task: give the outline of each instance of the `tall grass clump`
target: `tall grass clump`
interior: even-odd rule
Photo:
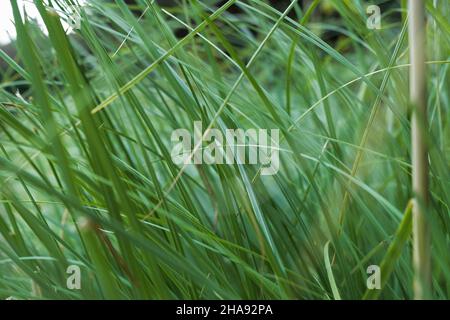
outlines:
[[[37,299],[450,299],[450,169],[449,121],[450,3],[443,1],[372,1],[354,0],[274,1],[250,0],[206,1],[175,1],[173,6],[161,6],[159,1],[135,0],[48,1],[34,0],[40,23],[23,12],[21,1],[10,0],[17,36],[12,51],[0,50],[0,299]],[[212,132],[225,134],[227,129],[279,130],[279,168],[275,174],[263,175],[264,164],[227,163],[197,163],[196,155],[209,147],[195,140],[188,158],[196,164],[174,163],[172,133],[181,128],[202,139]],[[381,6],[381,29],[367,28],[368,5]],[[380,266],[381,288],[367,288],[370,266]],[[77,8],[80,27],[68,32],[73,6]],[[71,270],[80,270],[80,287],[70,286]],[[194,132],[194,123],[201,123],[203,132]]]

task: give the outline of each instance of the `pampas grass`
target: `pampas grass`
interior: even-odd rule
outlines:
[[[41,1],[35,1],[45,25],[45,32],[23,14],[13,0],[17,33],[17,55],[0,51],[6,70],[2,70],[0,90],[0,298],[37,299],[416,299],[450,297],[450,203],[449,142],[449,115],[450,7],[449,2],[411,1],[409,43],[406,1],[329,1],[289,2],[277,9],[264,0],[226,1],[221,7],[213,1],[181,1],[178,6],[162,8],[154,1],[140,0],[132,8],[121,0],[91,0],[88,7],[81,7],[81,27],[68,35],[60,20],[70,1],[52,0],[53,9]],[[261,165],[235,164],[178,166],[171,159],[171,132],[182,127],[190,131],[195,121],[202,121],[202,128],[227,129],[280,129],[280,167],[277,175],[262,176]],[[367,29],[367,5],[381,4],[382,30]],[[367,289],[368,267],[381,266],[381,290]],[[73,264],[81,269],[81,289],[67,287],[68,270]],[[438,41],[440,54],[425,61],[425,50]],[[435,27],[425,32],[424,13]],[[411,70],[411,91],[407,86]]]

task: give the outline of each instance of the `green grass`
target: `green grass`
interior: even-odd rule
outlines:
[[[59,16],[35,0],[49,35],[21,17],[15,0],[10,0],[15,14],[18,56],[0,55],[8,67],[1,73],[0,94],[0,298],[41,299],[414,299],[411,224],[411,136],[408,79],[409,71],[407,1],[396,2],[382,13],[382,30],[371,30],[366,27],[368,1],[317,0],[304,9],[295,0],[281,12],[262,0],[228,1],[220,8],[211,1],[180,1],[179,6],[163,9],[151,0],[136,1],[143,15],[134,15],[124,1],[92,1],[82,11],[81,29],[67,37]],[[450,165],[449,122],[450,4],[443,0],[427,2],[427,71],[429,128],[425,138],[429,151],[430,198],[427,215],[431,232],[432,298],[450,299]],[[192,131],[192,122],[201,120],[204,128],[280,129],[280,171],[274,176],[263,176],[258,165],[209,165],[177,166],[171,161],[171,132],[181,127]],[[367,266],[380,265],[382,290],[366,290]],[[81,267],[81,290],[71,290],[66,286],[68,265]],[[73,1],[53,0],[53,4],[64,8]],[[242,10],[238,16],[226,10],[233,4]],[[181,38],[174,36],[179,28],[186,28],[188,34]],[[22,95],[12,94],[20,86]],[[338,36],[330,40],[330,31]]]

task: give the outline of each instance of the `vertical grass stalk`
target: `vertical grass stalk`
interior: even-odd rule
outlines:
[[[410,59],[411,64],[410,77],[410,101],[413,108],[411,123],[412,137],[412,184],[414,196],[413,215],[413,228],[414,246],[413,253],[414,275],[414,299],[425,299],[430,298],[431,290],[431,268],[430,235],[426,213],[428,202],[428,153],[426,140],[427,128],[426,106],[427,102],[425,55],[426,57],[425,37],[426,33],[425,28],[425,8],[423,0],[409,0],[409,14],[410,18],[409,31]]]

